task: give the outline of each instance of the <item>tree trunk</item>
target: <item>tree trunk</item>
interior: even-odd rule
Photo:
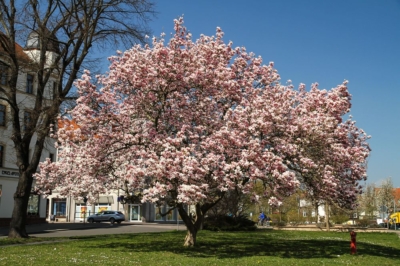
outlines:
[[[184,246],[187,247],[191,247],[195,246],[196,242],[196,238],[198,230],[193,226],[194,227],[186,227],[188,228],[184,243]]]
[[[201,204],[197,204],[195,210],[196,208],[196,213],[192,213],[188,214],[183,205],[178,206],[178,211],[182,219],[186,226],[187,230],[187,234],[185,238],[184,245],[186,247],[193,247],[196,245],[196,241],[197,233],[202,227],[205,211],[204,213],[200,205]]]
[[[10,228],[8,236],[10,238],[27,238],[28,236],[25,228],[27,216],[27,209],[33,180],[32,175],[26,171],[24,172],[20,172],[20,176],[18,184],[17,189],[14,195],[14,206],[11,220],[10,224]]]
[[[326,224],[326,227],[327,231],[330,231],[329,216],[329,207],[328,203],[325,203],[325,216],[326,222],[325,220]]]

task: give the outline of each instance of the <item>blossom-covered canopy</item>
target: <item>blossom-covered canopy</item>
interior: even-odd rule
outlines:
[[[272,62],[264,66],[261,58],[247,52],[245,48],[234,48],[232,42],[224,43],[222,30],[218,28],[214,37],[202,35],[195,41],[183,25],[183,20],[178,18],[175,22],[175,32],[167,44],[163,38],[153,38],[152,45],[138,45],[111,58],[111,66],[107,75],[97,77],[94,83],[88,70],[76,84],[80,94],[76,108],[70,113],[78,127],[66,123],[57,133],[60,151],[58,162],[43,162],[40,167],[40,173],[36,175],[36,185],[44,192],[57,188],[61,195],[86,196],[91,200],[101,194],[117,188],[125,188],[129,191],[140,191],[142,201],[168,203],[171,207],[186,204],[213,204],[227,191],[238,190],[251,194],[255,180],[261,180],[265,185],[265,195],[253,195],[254,201],[260,196],[270,197],[270,204],[279,204],[279,198],[290,195],[301,185],[315,195],[320,195],[342,205],[352,205],[359,191],[358,182],[366,178],[366,160],[369,154],[366,134],[350,119],[342,122],[342,117],[350,111],[351,99],[346,82],[330,90],[320,90],[315,83],[308,92],[302,83],[297,90],[289,83],[283,86]]]

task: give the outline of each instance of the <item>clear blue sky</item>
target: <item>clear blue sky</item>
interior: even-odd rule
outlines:
[[[245,46],[247,50],[261,56],[266,64],[273,60],[282,78],[282,84],[290,78],[295,86],[302,82],[308,86],[317,81],[321,88],[329,89],[339,84],[344,80],[349,80],[349,90],[353,97],[351,113],[358,126],[366,131],[372,137],[369,143],[372,149],[368,165],[368,183],[377,183],[390,176],[395,186],[400,188],[400,0],[245,0],[199,0],[195,1],[169,0],[167,1],[156,1],[158,14],[149,25],[156,37],[162,32],[166,32],[166,39],[173,30],[173,19],[184,15],[185,24],[195,39],[202,33],[213,36],[218,25],[225,33],[224,40],[233,42],[235,46]]]

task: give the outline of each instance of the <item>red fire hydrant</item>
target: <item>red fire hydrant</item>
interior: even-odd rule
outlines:
[[[356,244],[356,232],[352,231],[350,232],[351,240],[350,247],[351,253],[352,255],[357,253]]]

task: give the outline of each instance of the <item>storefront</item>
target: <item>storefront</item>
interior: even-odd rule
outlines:
[[[141,204],[129,204],[128,207],[128,213],[129,221],[134,222],[142,222],[142,215],[141,208]]]
[[[67,207],[66,209],[67,204],[66,202],[66,198],[55,198],[52,200],[51,215],[55,215],[55,218],[66,218],[66,213]]]
[[[74,201],[75,205],[74,213],[72,216],[73,220],[80,222],[85,221],[87,217],[95,213],[96,213],[107,210],[112,210],[112,209],[114,202],[114,197],[112,196],[100,196],[96,203],[92,205],[88,205],[84,200],[76,200]]]
[[[14,200],[13,196],[16,190],[18,182],[18,178],[16,175],[10,176],[9,173],[14,173],[14,172],[2,170],[0,167],[0,226],[9,226],[11,219],[14,206]],[[42,196],[32,193],[29,198],[27,209],[27,217],[26,224],[43,223],[46,221],[46,210],[48,207],[46,199]]]

